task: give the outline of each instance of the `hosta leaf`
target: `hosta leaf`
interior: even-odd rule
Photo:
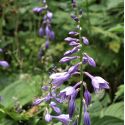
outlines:
[[[1,102],[5,107],[9,107],[9,108],[14,106],[14,102],[17,101],[19,101],[20,104],[23,105],[29,102],[30,101],[32,101],[35,96],[37,96],[39,91],[38,91],[40,87],[39,82],[40,84],[41,78],[39,76],[35,76],[33,77],[27,74],[24,74],[20,76],[18,80],[17,78],[15,82],[12,83],[14,84],[9,84],[6,88],[1,91],[0,94],[3,98],[2,102]]]
[[[109,116],[106,116],[102,118],[97,117],[93,117],[91,118],[92,122],[92,125],[123,125],[124,124],[123,120],[113,117]]]
[[[124,103],[122,102],[117,103],[113,104],[105,109],[103,113],[104,113],[104,116],[111,116],[116,117],[123,120],[124,118],[124,114],[123,116],[124,112]]]

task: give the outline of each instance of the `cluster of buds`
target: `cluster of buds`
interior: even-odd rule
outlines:
[[[42,14],[43,17],[41,25],[39,29],[38,34],[40,37],[44,37],[44,35],[46,39],[45,46],[45,50],[49,48],[50,42],[51,41],[53,41],[55,37],[54,31],[52,30],[51,23],[53,15],[53,13],[48,10],[48,6],[47,5],[46,0],[42,0],[43,6],[44,7],[37,7],[33,8],[33,12],[40,15],[40,17],[42,13],[46,14],[43,16]],[[40,59],[42,57],[43,53],[43,48],[40,48],[40,50],[38,56]]]
[[[89,45],[89,41],[86,37],[81,35],[80,19],[78,16],[72,15],[74,16],[71,16],[73,20],[75,20],[77,24],[77,26],[76,30],[72,31],[69,32],[69,36],[68,37],[64,39],[69,45],[71,49],[65,52],[63,56],[59,61],[61,64],[73,61],[73,60],[77,60],[77,63],[64,72],[56,73],[51,74],[50,77],[51,81],[48,86],[43,86],[42,89],[48,93],[44,97],[37,99],[33,102],[33,105],[38,105],[44,101],[48,105],[46,109],[45,120],[50,123],[53,119],[56,119],[63,123],[64,125],[68,125],[69,123],[73,125],[80,125],[79,119],[73,114],[76,114],[76,98],[79,92],[79,91],[83,93],[82,98],[82,105],[83,109],[82,111],[84,123],[86,125],[90,125],[91,123],[88,108],[91,102],[91,95],[87,87],[87,83],[82,79],[80,78],[78,82],[72,86],[67,87],[62,90],[60,89],[62,85],[66,81],[67,81],[76,74],[85,75],[91,79],[91,84],[96,94],[97,93],[103,89],[109,89],[109,83],[101,77],[92,75],[90,73],[83,71],[82,66],[86,64],[87,64],[93,67],[96,67],[96,63],[94,59],[86,53],[83,53],[83,47]],[[60,103],[68,103],[68,109],[66,114],[63,114],[60,108],[59,107]],[[52,114],[48,112],[50,108],[54,111],[56,115],[50,115]],[[76,1],[72,0],[72,3],[73,7],[76,7]]]

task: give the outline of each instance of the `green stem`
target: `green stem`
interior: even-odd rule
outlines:
[[[82,83],[80,86],[80,109],[79,114],[78,125],[80,125],[82,117],[82,112],[83,106],[82,102],[83,98],[83,85]],[[82,82],[83,83],[83,66],[81,63],[80,72],[80,79]],[[80,62],[82,62],[83,55],[82,50],[83,46],[82,46],[80,51]],[[79,30],[79,38],[81,45],[82,45],[83,45],[81,39],[81,30]],[[80,26],[80,22],[79,21],[79,26]],[[82,27],[80,27],[80,28],[81,28]]]

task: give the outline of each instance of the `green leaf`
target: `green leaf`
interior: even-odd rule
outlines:
[[[40,90],[40,86],[39,84],[41,80],[40,76],[31,76],[27,74],[22,74],[22,75],[11,84],[10,84],[4,89],[0,92],[0,94],[3,98],[2,102],[0,103],[6,107],[10,107],[9,108],[13,107],[16,102],[17,102],[18,100],[20,105],[24,105],[29,102],[33,100],[34,97],[38,95],[39,91],[37,90]]]
[[[116,103],[111,105],[104,110],[103,115],[106,116],[112,116],[123,120],[124,118],[124,114],[123,116],[124,112],[124,103],[122,102],[118,102],[120,103]]]
[[[118,88],[118,90],[115,94],[115,98],[114,101],[117,101],[115,100],[124,98],[124,85],[120,85]]]
[[[102,118],[97,117],[93,117],[91,118],[92,122],[92,125],[123,125],[124,124],[123,120],[113,117],[109,116],[106,116]]]

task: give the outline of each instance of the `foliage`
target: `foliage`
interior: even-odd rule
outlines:
[[[35,125],[46,124],[43,118],[43,111],[45,107],[44,103],[39,107],[32,107],[32,103],[33,99],[39,96],[42,92],[40,89],[42,84],[48,84],[48,75],[52,67],[55,65],[57,66],[57,70],[62,70],[66,65],[62,66],[62,69],[58,69],[58,62],[61,55],[68,47],[63,40],[69,31],[73,28],[74,24],[71,20],[70,17],[71,8],[70,4],[71,0],[64,1],[52,0],[48,2],[49,9],[54,13],[54,17],[52,21],[52,25],[57,38],[51,44],[50,48],[44,54],[42,61],[39,61],[37,56],[39,51],[40,47],[44,45],[45,39],[38,36],[38,29],[40,22],[40,18],[32,12],[32,8],[36,6],[41,6],[40,1],[28,0],[29,1],[17,0],[1,0],[0,3],[0,44],[0,48],[3,48],[4,54],[0,56],[0,58],[8,61],[10,65],[10,69],[5,69],[1,68],[0,79],[1,84],[0,87],[0,96],[2,96],[2,99],[0,103],[0,125],[19,125],[23,124],[30,125]],[[88,53],[96,60],[97,64],[100,68],[98,69],[92,69],[87,66],[84,67],[84,69],[92,72],[97,75],[102,74],[109,82],[111,87],[110,91],[106,93],[102,92],[100,97],[97,96],[93,97],[92,103],[89,109],[91,113],[92,125],[123,125],[123,99],[124,95],[123,74],[123,10],[123,0],[88,0],[87,4],[85,0],[78,0],[79,5],[83,8],[84,15],[82,20],[83,34],[89,38],[90,43],[90,47],[86,47],[85,50]],[[72,79],[70,84],[74,83],[77,79]],[[79,97],[77,100],[79,104]],[[93,92],[92,88],[89,89]],[[67,109],[62,109],[65,111]],[[61,123],[57,123],[58,125]]]

